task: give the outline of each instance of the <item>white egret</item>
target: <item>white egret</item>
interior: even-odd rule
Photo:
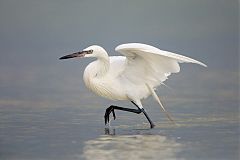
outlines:
[[[153,96],[167,116],[172,122],[173,120],[163,106],[155,91],[156,87],[162,84],[172,73],[176,73],[180,71],[179,63],[195,63],[205,67],[207,66],[203,63],[188,57],[166,51],[164,51],[149,45],[138,43],[128,43],[117,46],[115,50],[122,54],[124,56],[111,56],[109,57],[105,49],[99,46],[95,45],[88,47],[82,51],[67,55],[60,58],[61,59],[67,59],[77,57],[94,57],[98,59],[89,64],[86,68],[83,76],[84,82],[88,89],[89,89],[98,95],[113,100],[127,100],[132,102],[138,109],[133,109],[112,105],[106,109],[105,116],[105,124],[109,123],[109,118],[111,112],[115,120],[116,116],[114,110],[119,110],[131,112],[139,114],[143,112],[150,124],[150,128],[154,128],[154,124],[147,114],[142,105],[141,100],[151,95]]]

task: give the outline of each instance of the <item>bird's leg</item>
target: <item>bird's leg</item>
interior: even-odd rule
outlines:
[[[139,109],[133,109],[121,107],[112,105],[106,109],[105,116],[104,115],[105,121],[105,126],[108,122],[109,124],[109,118],[111,111],[113,114],[114,119],[115,121],[116,117],[114,109],[125,111],[134,113],[139,114],[143,112],[148,121],[149,121],[151,129],[152,127],[153,129],[155,125],[154,124],[149,117],[146,112],[143,108],[139,108],[137,104],[132,101],[131,102]]]
[[[144,109],[142,109],[142,111],[149,122],[150,123],[150,127],[153,128],[154,128],[155,125],[154,124],[151,120],[148,115]]]
[[[139,107],[134,101],[131,101],[134,105],[142,111],[149,122],[150,123],[150,127],[153,128],[154,128],[155,125],[154,124],[151,120],[146,112],[143,108],[141,110]]]
[[[143,111],[139,108],[137,109],[133,109],[116,106],[112,105],[106,109],[105,116],[104,115],[105,121],[105,126],[108,122],[109,124],[109,117],[111,112],[113,113],[114,121],[116,118],[115,111],[113,110],[117,109],[115,110],[120,110],[124,111],[131,112],[138,114],[139,114]]]

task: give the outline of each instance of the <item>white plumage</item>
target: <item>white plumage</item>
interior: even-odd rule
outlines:
[[[87,48],[80,52],[65,56],[60,59],[63,59],[77,57],[94,57],[98,59],[89,64],[86,68],[83,76],[85,84],[90,90],[99,95],[106,98],[114,100],[129,100],[134,102],[139,108],[143,108],[141,100],[151,95],[156,99],[164,111],[165,111],[159,99],[154,91],[155,88],[160,85],[173,73],[178,73],[180,69],[179,63],[195,63],[207,67],[203,63],[188,57],[166,51],[164,51],[149,45],[137,43],[130,43],[117,46],[115,50],[124,56],[111,56],[109,57],[107,53],[102,47],[94,45]]]

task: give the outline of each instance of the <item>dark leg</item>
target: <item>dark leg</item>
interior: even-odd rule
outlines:
[[[112,105],[106,109],[105,116],[104,115],[105,121],[105,125],[109,122],[109,118],[111,111],[113,113],[114,121],[116,118],[115,111],[113,110],[117,109],[115,110],[120,110],[124,111],[131,112],[138,114],[140,114],[142,111],[139,109],[133,109],[116,106]]]
[[[104,118],[105,118],[105,123],[106,125],[109,121],[109,117],[111,112],[113,113],[114,121],[116,118],[116,117],[114,109],[125,111],[134,113],[139,114],[142,112],[143,112],[145,116],[148,120],[150,124],[151,128],[155,128],[153,127],[155,126],[151,120],[148,116],[144,109],[142,109],[144,108],[140,109],[137,104],[135,104],[132,100],[131,102],[139,109],[135,109],[125,108],[121,107],[112,105],[108,108],[106,110]]]
[[[154,128],[155,125],[154,124],[151,120],[143,108],[142,111],[149,122],[150,123],[150,127],[153,128]]]
[[[153,129],[155,125],[154,124],[149,117],[145,110],[142,108],[141,110],[144,114],[148,121],[149,121],[151,129],[152,127]],[[134,105],[140,109],[136,103],[132,101],[131,101]]]

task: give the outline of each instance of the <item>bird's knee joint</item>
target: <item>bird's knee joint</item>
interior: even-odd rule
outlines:
[[[137,114],[139,114],[143,112],[142,109],[139,109]]]

